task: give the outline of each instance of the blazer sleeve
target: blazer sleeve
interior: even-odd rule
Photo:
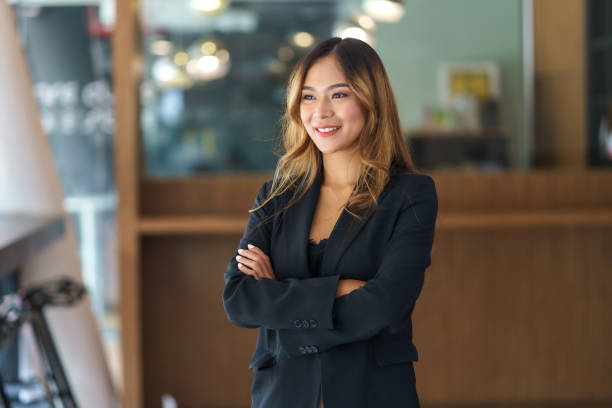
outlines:
[[[303,331],[279,331],[279,340],[284,353],[289,357],[295,357],[302,354],[305,347],[322,352],[339,345],[372,338],[384,329],[397,329],[407,326],[410,321],[410,315],[423,285],[425,269],[430,265],[430,252],[432,247],[438,206],[435,185],[431,177],[425,176],[419,184],[409,194],[405,204],[401,210],[391,237],[385,249],[382,262],[374,277],[361,288],[337,299],[333,308],[333,329],[325,328]]]
[[[335,276],[307,279],[285,279],[278,281],[264,278],[258,280],[241,272],[237,266],[236,251],[229,263],[224,277],[225,285],[222,296],[224,308],[228,319],[237,326],[251,328],[262,327],[270,329],[282,329],[293,330],[311,326],[332,329],[333,325],[332,320],[332,310],[339,277]],[[246,249],[249,243],[259,247],[265,254],[270,254],[271,240],[273,232],[274,203],[271,201],[257,211],[250,213],[245,232],[239,243],[239,248]],[[267,197],[271,182],[267,182],[260,187],[253,209]]]

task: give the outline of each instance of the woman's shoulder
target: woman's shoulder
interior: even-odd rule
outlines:
[[[258,196],[262,196],[266,199],[271,190],[273,179],[269,179],[264,182],[259,188],[258,192]]]
[[[256,201],[260,204],[264,202],[267,202],[268,206],[270,204],[275,204],[273,203],[277,200],[273,199],[272,199],[268,201],[268,197],[269,197],[272,191],[273,181],[273,179],[269,179],[262,183],[258,190]]]
[[[259,188],[257,196],[257,202],[260,203],[266,202],[266,207],[275,208],[280,208],[284,206],[294,192],[292,187],[287,188],[284,192],[280,193],[274,191],[276,187],[273,179],[269,179],[262,184]],[[272,194],[272,197],[269,201],[268,199]]]
[[[437,193],[435,183],[432,177],[425,174],[403,169],[399,169],[392,177],[394,181],[392,190],[387,197],[390,208],[398,208],[402,211],[408,209],[412,209],[408,214],[414,215],[420,223],[435,223],[438,205]]]
[[[435,183],[432,177],[428,175],[405,169],[399,168],[391,169],[390,188],[390,190],[386,196],[387,205],[394,207],[406,208],[412,206],[418,202],[426,202],[430,203],[432,207],[437,208],[437,192]]]
[[[433,189],[435,193],[435,183],[432,177],[426,174],[420,173],[414,171],[401,168],[395,166],[391,166],[390,171],[390,178],[394,188],[404,191],[405,190]]]

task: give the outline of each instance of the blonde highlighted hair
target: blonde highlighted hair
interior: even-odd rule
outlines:
[[[385,69],[381,60],[373,48],[363,41],[350,38],[331,38],[320,43],[298,62],[290,77],[287,89],[285,113],[282,118],[282,132],[281,137],[283,153],[278,162],[270,191],[267,198],[251,211],[255,211],[263,206],[273,198],[293,189],[293,194],[284,210],[296,203],[312,185],[322,167],[322,155],[307,133],[300,116],[300,108],[302,89],[308,71],[315,62],[324,57],[334,56],[342,69],[349,87],[357,97],[365,113],[365,124],[359,137],[360,173],[352,193],[344,207],[349,213],[358,218],[361,211],[374,208],[381,193],[389,178],[389,169],[391,164],[412,172],[416,171],[407,148],[401,129],[395,98]]]

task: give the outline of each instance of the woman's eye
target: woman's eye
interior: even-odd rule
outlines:
[[[332,98],[342,98],[348,96],[346,93],[339,92],[332,94]]]
[[[305,100],[310,100],[314,99],[313,95],[306,94],[301,97]]]

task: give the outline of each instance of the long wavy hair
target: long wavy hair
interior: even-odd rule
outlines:
[[[285,112],[281,120],[282,126],[281,140],[283,154],[279,158],[268,197],[255,208],[251,212],[263,207],[272,199],[283,194],[289,190],[294,190],[291,198],[281,211],[285,210],[300,200],[306,191],[311,187],[322,168],[322,154],[308,135],[300,116],[301,93],[307,73],[313,64],[320,59],[327,56],[334,56],[342,69],[349,87],[357,97],[365,114],[365,124],[358,138],[360,162],[359,175],[353,190],[343,208],[358,219],[360,211],[375,208],[379,197],[390,177],[389,170],[391,164],[409,171],[416,172],[402,133],[395,98],[386,71],[380,58],[372,47],[362,41],[351,38],[342,39],[335,37],[321,42],[299,61],[291,74],[287,88]]]

